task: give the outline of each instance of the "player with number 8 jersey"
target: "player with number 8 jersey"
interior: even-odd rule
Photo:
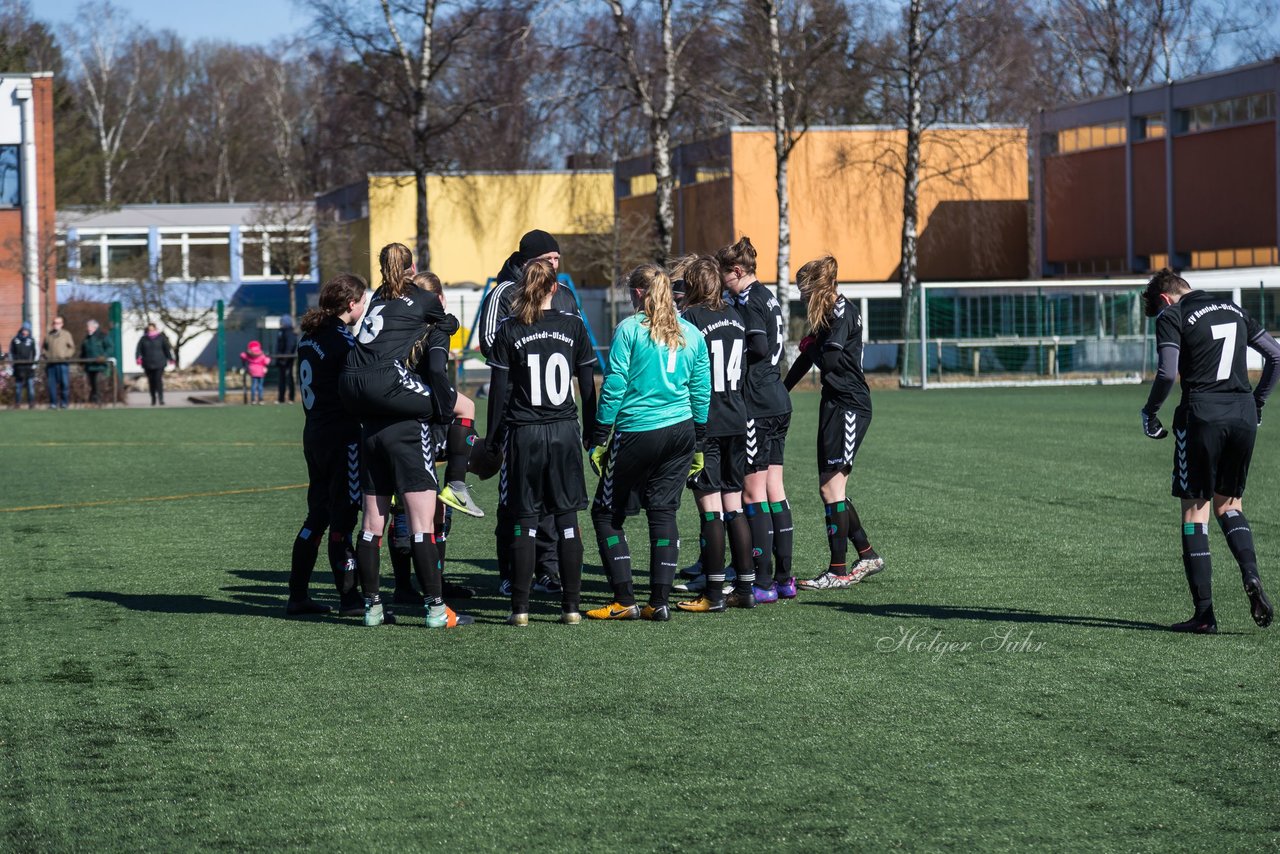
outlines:
[[[579,608],[583,551],[577,513],[588,506],[583,467],[584,437],[594,430],[596,407],[594,372],[597,361],[585,324],[580,317],[551,308],[558,285],[554,268],[548,261],[532,260],[525,265],[512,306],[512,314],[501,322],[491,344],[488,361],[492,372],[485,451],[503,450],[503,460],[499,475],[499,535],[511,558],[512,606],[509,625],[527,626],[536,555],[536,537],[540,518],[554,516],[561,581],[562,622],[573,625],[580,621]],[[585,432],[580,430],[572,385],[575,376],[579,383]]]

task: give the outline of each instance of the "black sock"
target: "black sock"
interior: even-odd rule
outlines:
[[[674,510],[649,511],[649,530],[651,547],[650,558],[650,597],[649,604],[656,606],[667,605],[678,567],[679,555],[679,545],[678,532]]]
[[[356,546],[356,557],[362,592],[365,600],[379,601],[379,569],[381,537],[372,533],[362,531]]]
[[[584,549],[576,513],[567,513],[556,516],[556,527],[559,531],[558,552],[562,590],[562,610],[567,613],[579,611]]]
[[[829,572],[838,575],[848,575],[847,556],[849,515],[847,511],[847,500],[824,504],[827,524],[827,529],[830,553],[830,559]]]
[[[1212,599],[1211,584],[1212,568],[1207,528],[1207,523],[1184,523],[1182,541],[1184,569],[1195,608],[1195,616],[1199,618],[1212,614]]]
[[[860,559],[871,559],[878,556],[870,544],[869,539],[863,527],[859,516],[853,503],[846,498],[846,505],[848,516],[848,537],[852,541]]]
[[[442,573],[434,533],[419,532],[413,535],[412,546],[413,563],[424,597],[429,605],[442,605]]]
[[[302,601],[308,598],[309,583],[318,554],[322,532],[313,530],[305,524],[294,541],[292,553],[290,574],[288,583],[290,600]]]
[[[447,565],[447,540],[451,529],[453,514],[452,508],[442,502],[437,502],[436,531],[436,542],[442,568]]]
[[[496,556],[497,568],[500,580],[505,581],[510,581],[512,577],[511,558],[512,533],[515,520],[507,517],[499,511],[497,524],[495,529],[496,545]]]
[[[511,609],[513,613],[528,613],[530,596],[535,571],[536,549],[537,519],[525,517],[513,523],[510,551],[512,582]]]
[[[710,601],[717,602],[723,598],[725,543],[725,527],[724,514],[713,511],[702,512],[700,536],[700,559],[707,584],[703,595]]]
[[[336,589],[341,597],[348,597],[356,589],[355,552],[350,533],[339,533],[331,530],[328,540],[328,557],[333,574]]]
[[[755,580],[755,566],[752,551],[752,537],[749,523],[742,511],[726,511],[724,515],[725,525],[728,535],[731,558],[736,575],[735,590],[751,594],[751,587]]]
[[[792,514],[788,499],[780,502],[771,503],[770,509],[774,534],[773,544],[774,566],[774,578],[780,582],[788,580],[792,575],[792,566],[794,535]]]
[[[389,551],[391,563],[393,568],[394,585],[397,591],[403,594],[411,594],[414,590],[412,579],[413,572],[412,567],[412,547],[403,549],[393,544]]]
[[[592,518],[603,567],[612,589],[617,603],[626,606],[636,604],[629,546],[624,532],[621,527],[622,519],[614,520],[606,510],[604,513],[593,513]]]
[[[768,502],[745,504],[744,511],[751,530],[756,583],[766,587],[772,580],[772,565],[773,531],[769,506]]]
[[[1230,510],[1218,517],[1218,522],[1234,558],[1239,566],[1242,578],[1246,580],[1258,576],[1257,559],[1251,530],[1247,519],[1241,511]]]
[[[476,433],[473,419],[455,418],[449,427],[446,445],[446,461],[445,480],[447,484],[465,482],[471,448],[475,441]]]

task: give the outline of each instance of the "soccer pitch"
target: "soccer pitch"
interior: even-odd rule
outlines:
[[[536,594],[530,629],[505,628],[506,603],[494,594],[493,519],[454,521],[447,572],[480,588],[479,598],[460,605],[480,622],[461,631],[429,632],[407,613],[399,625],[367,630],[354,619],[291,620],[282,615],[291,543],[305,513],[300,407],[0,413],[0,565],[8,592],[0,606],[0,850],[374,849],[777,850],[917,848],[1172,850],[1272,848],[1279,844],[1280,628],[1256,629],[1223,536],[1211,525],[1220,636],[1175,636],[1162,628],[1190,614],[1169,480],[1172,444],[1142,438],[1138,415],[1146,390],[1127,387],[875,393],[875,415],[849,491],[888,570],[855,587],[722,615],[674,615],[671,623],[554,623],[559,604]],[[828,556],[813,459],[817,394],[796,394],[786,480],[795,511],[797,575],[817,574]],[[1261,428],[1246,502],[1268,591],[1280,594],[1280,414]],[[588,540],[584,607],[606,601],[594,540]],[[682,565],[696,557],[696,514],[690,500],[681,511]],[[628,527],[641,579],[648,565],[642,521]],[[322,552],[312,593],[334,601]],[[486,511],[495,508],[495,481],[475,490]]]

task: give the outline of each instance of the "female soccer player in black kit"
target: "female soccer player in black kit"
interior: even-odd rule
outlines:
[[[361,319],[366,283],[356,275],[342,274],[324,283],[317,306],[301,318],[302,339],[297,348],[298,369],[305,420],[303,446],[310,482],[307,495],[308,513],[293,546],[287,615],[322,614],[330,609],[311,600],[307,590],[325,529],[329,530],[328,555],[340,599],[340,613],[344,616],[363,615],[363,602],[355,588],[354,553],[351,539],[358,517],[361,493],[359,457],[360,423],[343,406],[338,394],[339,378],[347,356],[356,343],[347,326]]]
[[[715,259],[701,255],[682,265],[684,318],[704,335],[708,352],[712,386],[706,429],[703,470],[687,482],[693,491],[700,512],[700,560],[706,582],[703,594],[691,601],[677,603],[678,610],[694,612],[724,612],[726,605],[724,590],[725,535],[727,531],[737,584],[730,604],[748,609],[756,604],[752,588],[755,578],[751,531],[742,510],[742,489],[746,463],[746,412],[742,389],[746,329],[738,310],[723,299],[720,274]]]
[[[786,496],[783,471],[786,436],[790,425],[791,401],[781,381],[779,364],[783,351],[785,334],[779,301],[756,277],[756,250],[746,236],[715,253],[724,286],[731,292],[747,329],[744,392],[748,415],[746,441],[747,466],[744,487],[745,512],[752,532],[756,555],[756,600],[762,604],[796,596],[796,584],[792,569],[794,533],[791,510]]]
[[[369,304],[339,384],[343,403],[362,419],[362,483],[364,490],[364,517],[356,555],[365,601],[365,625],[376,626],[384,622],[384,610],[379,593],[379,550],[392,494],[398,492],[404,498],[410,525],[414,568],[427,601],[426,625],[431,628],[455,627],[472,621],[454,612],[443,602],[441,568],[434,530],[437,484],[434,468],[436,448],[431,422],[452,422],[454,402],[448,376],[433,370],[426,386],[408,364],[415,342],[421,338],[427,325],[444,321],[445,315],[439,297],[414,285],[412,252],[400,243],[384,246],[379,255],[382,283]]]
[[[507,319],[499,325],[490,349],[489,364],[492,370],[486,448],[504,448],[500,480],[499,535],[507,541],[512,566],[512,612],[507,623],[519,627],[528,626],[530,594],[535,572],[537,530],[541,517],[554,515],[562,589],[561,623],[576,624],[582,619],[579,610],[583,549],[577,514],[588,505],[583,469],[584,433],[580,426],[570,378],[577,376],[587,437],[594,431],[596,404],[594,373],[597,360],[584,323],[578,316],[552,309],[553,295],[558,286],[552,264],[535,260],[526,264]]]
[[[1150,280],[1144,293],[1146,315],[1156,318],[1158,368],[1147,403],[1141,411],[1144,434],[1158,440],[1169,435],[1156,415],[1180,373],[1183,395],[1174,415],[1175,455],[1171,493],[1181,501],[1183,566],[1195,608],[1191,618],[1170,627],[1176,632],[1217,633],[1211,593],[1212,566],[1208,538],[1209,504],[1239,566],[1255,624],[1264,628],[1272,622],[1273,610],[1260,581],[1252,532],[1243,513],[1242,497],[1263,407],[1280,374],[1280,346],[1259,324],[1232,302],[1191,288],[1184,279],[1164,268]],[[1251,389],[1246,365],[1246,346],[1263,354],[1265,365],[1257,386]]]
[[[820,370],[822,387],[817,442],[817,461],[820,493],[824,503],[831,557],[827,570],[811,580],[799,582],[802,590],[842,589],[884,569],[884,560],[872,549],[855,507],[846,495],[846,485],[855,457],[864,440],[871,421],[871,404],[869,390],[862,369],[862,321],[857,307],[837,293],[837,263],[833,257],[827,256],[805,264],[797,273],[797,283],[806,304],[807,318],[813,335],[802,342],[799,357],[789,371],[784,384],[789,392],[816,362]],[[849,538],[858,550],[858,561],[850,568],[846,557]]]

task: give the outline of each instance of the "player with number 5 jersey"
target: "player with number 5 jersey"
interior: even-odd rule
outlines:
[[[1273,609],[1263,590],[1251,530],[1243,513],[1242,499],[1263,407],[1280,374],[1280,346],[1257,322],[1229,300],[1190,288],[1185,279],[1164,268],[1151,279],[1144,293],[1146,314],[1156,318],[1158,369],[1141,416],[1144,435],[1159,440],[1168,435],[1156,414],[1181,374],[1182,396],[1172,421],[1175,440],[1172,494],[1181,501],[1183,564],[1195,611],[1190,619],[1170,627],[1177,632],[1214,633],[1217,629],[1211,593],[1212,570],[1208,536],[1210,506],[1239,567],[1254,621],[1261,627],[1271,624]],[[1245,348],[1256,349],[1264,358],[1263,373],[1256,387],[1250,387]]]
[[[584,433],[580,428],[571,379],[578,378],[586,436],[594,431],[596,407],[594,372],[597,361],[586,326],[580,317],[551,308],[558,285],[552,264],[535,259],[525,265],[512,305],[512,314],[500,323],[490,348],[489,363],[492,372],[485,451],[504,450],[499,479],[499,537],[504,538],[512,561],[512,611],[507,623],[514,626],[527,626],[536,557],[536,537],[540,518],[554,516],[561,581],[562,623],[580,623],[579,608],[583,551],[577,513],[588,506],[583,467]]]
[[[779,372],[786,338],[780,304],[772,292],[756,278],[756,250],[745,235],[737,243],[720,249],[716,254],[724,287],[732,293],[746,326],[746,363],[744,393],[747,410],[746,435],[747,472],[744,482],[745,511],[754,541],[756,586],[754,595],[759,603],[775,602],[780,598],[795,598],[797,587],[792,571],[793,535],[792,515],[783,480],[785,443],[790,424],[791,402]]]
[[[627,284],[638,313],[619,324],[612,339],[591,454],[592,464],[600,478],[592,508],[592,519],[603,563],[615,596],[612,604],[587,612],[592,619],[648,619],[661,622],[669,619],[669,600],[680,552],[676,517],[686,480],[700,470],[711,383],[706,344],[700,331],[677,315],[671,282],[666,272],[655,265],[643,265],[630,273]],[[650,537],[650,599],[643,611],[637,607],[632,578],[630,550],[623,527],[626,518],[643,508],[647,511]]]
[[[317,307],[307,312],[300,324],[303,335],[297,351],[300,386],[305,418],[303,449],[308,471],[307,516],[293,544],[287,615],[321,614],[330,609],[311,600],[307,592],[322,538],[328,529],[328,556],[339,597],[342,616],[362,616],[364,603],[355,587],[353,532],[357,521],[361,497],[359,456],[360,422],[345,409],[339,397],[339,377],[355,341],[347,326],[361,319],[366,284],[359,276],[342,273],[322,285]]]

